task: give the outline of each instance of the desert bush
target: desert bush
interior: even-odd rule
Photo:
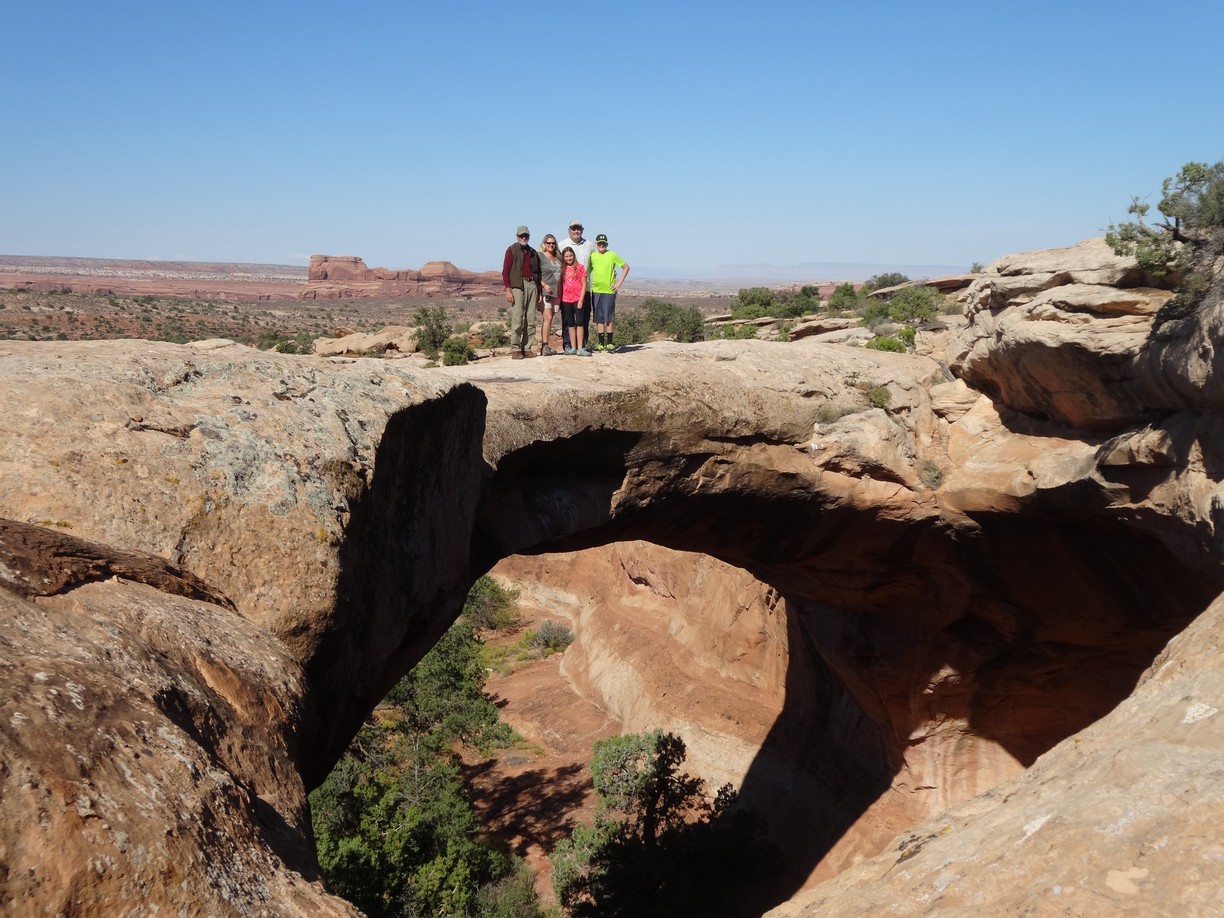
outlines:
[[[500,346],[508,339],[508,327],[503,323],[485,322],[480,328],[477,335],[479,344],[483,347],[492,348]]]
[[[535,631],[529,631],[526,639],[527,643],[542,650],[547,654],[562,651],[574,641],[575,637],[571,629],[564,625],[546,619]]]
[[[463,617],[475,628],[487,630],[510,630],[519,624],[518,603],[519,595],[518,591],[501,586],[495,579],[486,574],[477,579],[469,591],[462,610]]]
[[[617,343],[621,345],[630,344],[640,344],[649,340],[649,334],[643,314],[635,309],[624,309],[617,311],[615,319],[615,338]]]
[[[757,329],[754,325],[746,323],[741,325],[732,325],[728,324],[719,326],[711,325],[706,326],[704,332],[706,340],[740,340],[755,339],[757,335]]]
[[[775,303],[775,293],[768,288],[762,287],[742,288],[732,302],[732,319],[754,319],[774,315]]]
[[[647,332],[652,335],[662,334],[673,340],[688,343],[703,340],[704,318],[697,307],[681,307],[672,303],[652,298],[645,301],[640,307],[644,315],[644,322]]]
[[[819,295],[819,289],[813,285],[805,285],[796,292],[775,291],[764,287],[742,288],[732,302],[732,319],[747,320],[766,317],[779,318],[793,318],[820,311],[822,305]]]
[[[849,311],[857,311],[864,296],[857,291],[852,283],[846,282],[837,286],[830,296],[826,306],[830,313],[839,313]]]
[[[927,286],[905,288],[895,293],[888,299],[888,315],[894,321],[909,324],[932,318],[939,314],[946,299],[935,288]]]
[[[938,290],[929,286],[915,286],[897,291],[886,299],[879,297],[863,298],[856,310],[864,326],[870,327],[885,319],[898,323],[913,324],[933,318],[946,310],[949,302]],[[960,308],[954,304],[953,312]]]
[[[910,282],[910,278],[902,273],[898,272],[888,272],[872,276],[864,285],[863,292],[868,293],[878,290],[901,285]]]
[[[905,344],[895,337],[883,335],[878,335],[867,341],[864,346],[869,349],[892,352],[904,352],[907,350]]]
[[[869,404],[873,407],[883,409],[887,409],[891,402],[891,394],[887,387],[883,386],[874,386],[864,390],[864,394]]]
[[[729,783],[718,789],[711,799],[703,780],[678,771],[686,756],[686,745],[678,735],[656,731],[608,738],[595,743],[591,768],[598,803],[594,826],[580,825],[552,851],[553,885],[559,902],[573,918],[628,916],[639,918],[724,914],[728,877],[769,871],[777,860],[765,838],[765,821],[738,806],[736,793]]]
[[[1140,267],[1157,276],[1171,274],[1177,295],[1161,310],[1164,320],[1186,314],[1203,302],[1219,275],[1216,265],[1224,254],[1224,160],[1213,164],[1188,162],[1175,175],[1164,180],[1158,209],[1165,219],[1153,227],[1143,221],[1151,206],[1134,197],[1127,211],[1136,217],[1135,221],[1109,226],[1106,241],[1118,255],[1133,255]],[[1163,320],[1158,313],[1157,324]]]
[[[465,336],[455,335],[444,340],[442,347],[443,364],[448,366],[465,365],[475,356],[475,352],[469,344]]]
[[[925,486],[932,490],[937,489],[943,481],[944,477],[944,473],[938,464],[930,460],[923,460],[919,466],[919,477]]]
[[[460,752],[464,749],[484,752],[513,742],[513,732],[498,719],[498,709],[483,689],[488,672],[480,655],[481,642],[467,623],[460,621],[451,627],[428,654],[388,694],[323,784],[309,795],[319,864],[330,888],[372,916],[469,915],[471,902],[521,872],[518,861],[485,840],[462,780]],[[522,910],[487,913],[516,918],[537,918],[524,904]]]
[[[422,306],[415,311],[413,321],[418,330],[418,349],[430,359],[435,360],[450,334],[445,309],[441,306]]]

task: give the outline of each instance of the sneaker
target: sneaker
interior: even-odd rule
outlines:
[[[584,347],[574,352],[576,355],[588,357],[592,355],[592,352]]]
[[[566,355],[575,355],[575,349],[567,345],[562,352]]]
[[[548,345],[546,344],[541,347],[540,356],[552,356],[557,353]]]

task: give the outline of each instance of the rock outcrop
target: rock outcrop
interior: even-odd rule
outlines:
[[[368,268],[360,257],[351,256],[313,255],[309,265],[307,283],[298,294],[298,299],[334,299],[358,297],[462,297],[472,298],[502,296],[501,275],[497,271],[469,272],[443,261],[428,262],[419,270],[407,269]]]
[[[1215,682],[1180,683],[1187,641],[1174,645],[1128,702],[1145,669],[1224,589],[1224,561],[1217,530],[1224,494],[1214,356],[1202,354],[1224,306],[1157,325],[1147,306],[1125,309],[1071,290],[1041,308],[1106,323],[1112,331],[1078,339],[1064,353],[1081,387],[1090,387],[1091,349],[1118,333],[1126,366],[1192,366],[1173,381],[1125,374],[1086,399],[1043,397],[1010,343],[1013,317],[1023,328],[1037,294],[1061,285],[1029,278],[1025,293],[985,304],[951,343],[953,382],[937,360],[805,341],[646,345],[604,360],[552,359],[421,370],[400,361],[273,355],[218,341],[181,346],[143,342],[0,342],[0,388],[7,406],[0,471],[0,567],[7,627],[0,662],[0,903],[22,912],[125,910],[156,888],[159,907],[238,914],[274,902],[284,914],[344,913],[317,884],[302,804],[379,698],[450,624],[471,581],[501,559],[643,540],[737,566],[768,587],[769,601],[747,603],[761,631],[756,663],[728,666],[726,678],[773,683],[786,640],[784,692],[711,699],[712,707],[749,721],[733,766],[745,803],[789,812],[780,832],[791,871],[769,903],[882,850],[890,837],[1005,780],[1077,782],[1065,741],[1092,736],[1099,802],[1128,795],[1111,829],[1121,838],[1142,817],[1168,836],[1219,820],[1218,772],[1211,754],[1188,758],[1167,778],[1140,785],[1119,744],[1177,727],[1163,707],[1176,691],[1208,728],[1184,736],[1218,758]],[[1142,864],[1110,862],[1117,883],[1155,897],[1188,858],[1205,879],[1181,900],[1222,892],[1209,870],[1217,848],[1162,844],[1153,833]],[[1021,793],[957,811],[958,837],[1014,823],[1049,852],[1077,823],[1028,814]],[[963,849],[926,844],[906,861],[906,882],[937,887]],[[633,718],[652,719],[667,707],[587,673],[589,688]],[[688,591],[699,572],[662,574],[628,556],[628,576]],[[656,653],[652,663],[708,667],[726,653],[716,642],[683,658]],[[1090,860],[1066,859],[1055,885],[1090,885]],[[575,618],[592,639],[612,647],[593,605]],[[752,647],[750,630],[721,624],[723,646]],[[903,912],[939,907],[935,898],[890,902]],[[1165,805],[1174,785],[1185,787],[1190,811]],[[1034,345],[1051,367],[1060,352],[1049,337]],[[1030,901],[1056,903],[1054,887],[1035,887]],[[83,831],[95,859],[64,841]],[[185,864],[226,864],[181,878]],[[701,621],[675,621],[677,640]],[[834,903],[837,888],[804,892]]]

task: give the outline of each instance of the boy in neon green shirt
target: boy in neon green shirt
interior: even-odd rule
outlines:
[[[598,234],[595,241],[596,250],[591,253],[588,266],[591,283],[593,317],[597,325],[598,342],[593,345],[594,350],[610,352],[617,348],[613,342],[616,294],[628,275],[630,267],[617,253],[608,250],[608,240],[606,235]],[[621,271],[617,277],[617,268]]]

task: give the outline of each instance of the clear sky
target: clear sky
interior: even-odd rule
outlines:
[[[616,2],[612,3],[374,2],[5,0],[0,76],[0,253],[303,264],[312,253],[362,256],[369,265],[404,269],[441,259],[475,271],[496,268],[517,224],[528,223],[535,242],[579,217],[636,268],[703,274],[725,265],[824,262],[962,265],[1020,251],[1072,244],[1123,218],[1132,193],[1158,200],[1160,181],[1188,161],[1224,160],[1224,3],[1219,0],[1037,0],[990,2]]]

